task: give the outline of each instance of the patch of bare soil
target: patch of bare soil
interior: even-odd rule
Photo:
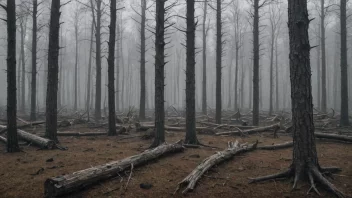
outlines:
[[[60,137],[59,139],[62,145],[68,147],[68,151],[54,150],[39,150],[31,146],[22,146],[24,152],[12,154],[4,153],[5,148],[4,144],[0,144],[0,197],[44,197],[44,182],[47,178],[70,173],[127,157],[142,152],[151,144],[151,140],[142,140],[138,138],[119,140],[126,136],[114,137],[101,136],[97,137]],[[141,167],[135,167],[126,190],[125,188],[130,172],[122,173],[116,177],[92,186],[80,192],[66,197],[154,197],[171,197],[179,182],[191,172],[202,160],[218,151],[227,147],[227,142],[238,139],[242,143],[259,141],[260,145],[267,145],[289,141],[292,138],[283,136],[277,139],[273,138],[272,134],[254,135],[247,138],[210,136],[202,135],[197,136],[203,144],[222,148],[220,149],[203,148],[197,149],[187,149],[182,153],[174,154],[154,161]],[[270,151],[255,150],[241,155],[212,169],[200,180],[194,192],[188,193],[187,197],[227,197],[231,195],[235,197],[306,197],[310,187],[308,183],[301,183],[296,191],[291,192],[292,182],[288,180],[268,182],[253,184],[248,184],[248,178],[276,173],[285,169],[290,165],[292,154],[292,148],[282,150]],[[347,195],[352,195],[352,145],[317,140],[317,146],[321,166],[337,166],[342,168],[342,172],[334,175],[333,183]],[[184,138],[185,133],[179,132],[167,133],[167,142],[171,143]],[[70,131],[93,132],[92,129],[82,128],[76,129],[71,127]],[[333,197],[329,193],[323,190],[317,185],[323,197]],[[139,186],[143,184],[152,184],[151,189],[144,189]],[[312,192],[308,197],[320,197]],[[183,197],[180,192],[173,197]]]

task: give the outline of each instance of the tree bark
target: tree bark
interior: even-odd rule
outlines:
[[[154,141],[150,147],[156,147],[165,142],[165,132],[164,125],[165,121],[164,98],[164,76],[165,56],[164,52],[165,44],[164,38],[165,30],[165,1],[156,1],[156,24],[155,47],[156,52],[155,59],[155,128],[155,136]]]
[[[194,20],[195,4],[194,0],[187,0],[187,10],[186,19],[187,23],[186,38],[186,131],[185,144],[198,144],[198,140],[196,134],[196,129],[195,106],[195,63],[196,65],[195,58],[195,37],[196,25]]]
[[[119,16],[116,25],[116,32],[117,36],[116,43],[116,93],[115,100],[116,100],[115,104],[116,112],[119,112],[119,108],[120,98],[119,100],[120,94],[119,84],[120,74],[120,44],[120,25],[121,21]]]
[[[97,5],[96,7],[97,12],[96,29],[96,35],[95,33],[96,39],[96,82],[95,101],[95,120],[97,121],[101,119],[101,97],[102,93],[101,88],[102,84],[101,73],[102,69],[101,64],[101,20],[102,12],[101,8],[102,0],[98,0],[96,1]]]
[[[253,117],[252,119],[253,125],[258,126],[259,124],[259,0],[254,0],[254,5],[253,30]]]
[[[207,16],[207,10],[208,0],[204,0],[203,16],[202,33],[202,46],[203,44],[202,59],[203,68],[202,79],[202,112],[205,116],[207,113],[207,62],[206,58],[207,48],[207,44],[206,40],[207,36],[206,24]]]
[[[45,136],[51,140],[58,142],[57,135],[57,102],[58,80],[58,67],[59,45],[59,40],[60,18],[60,0],[55,0],[57,1],[52,1],[51,9],[49,37],[48,67],[47,91],[46,104],[46,127]]]
[[[37,96],[36,87],[37,81],[36,77],[37,73],[36,63],[37,55],[37,8],[38,4],[37,0],[33,0],[33,9],[32,18],[33,22],[32,33],[32,66],[31,77],[32,75],[31,84],[31,115],[30,117],[31,121],[35,121],[36,119],[36,94]]]
[[[111,16],[110,24],[109,29],[110,27],[109,41],[108,45],[109,49],[108,62],[108,95],[109,115],[109,127],[108,134],[109,136],[116,135],[116,123],[115,102],[115,84],[114,80],[115,56],[115,50],[116,28],[116,0],[111,0],[110,13],[111,13],[110,18]]]
[[[90,45],[89,58],[88,63],[88,67],[87,84],[87,88],[86,105],[86,109],[88,118],[88,122],[90,118],[90,106],[91,100],[90,102],[91,89],[91,85],[92,61],[93,44],[93,40],[94,28],[95,20],[92,20],[91,28]]]
[[[7,137],[7,152],[17,152],[20,150],[18,145],[17,130],[17,104],[16,81],[16,0],[7,0],[7,5],[6,9],[7,15],[7,86],[8,84],[7,91],[7,130],[8,128]]]
[[[215,119],[217,124],[221,124],[222,100],[221,91],[221,79],[222,59],[222,24],[221,17],[222,11],[221,4],[221,0],[217,0],[216,2],[217,6],[216,11],[216,114]]]
[[[21,112],[25,112],[25,57],[24,46],[26,31],[27,23],[26,25],[27,19],[25,21],[22,16],[20,25],[21,31],[21,60],[22,58],[21,63],[22,68],[21,77],[21,84],[22,82],[21,89],[21,100],[20,110]]]
[[[340,3],[340,20],[341,30],[341,54],[340,52],[341,60],[341,112],[340,125],[343,126],[347,126],[349,125],[349,121],[348,94],[348,78],[347,47],[347,26],[346,22],[347,18],[346,13],[346,0],[341,0]]]
[[[326,113],[327,107],[327,87],[326,80],[327,82],[326,75],[326,60],[325,35],[325,8],[325,0],[321,0],[321,9],[320,11],[321,19],[320,23],[321,33],[320,37],[321,41],[321,57],[322,71],[321,69],[322,74],[321,79],[322,83],[321,85],[322,90],[321,95],[322,93],[321,100],[321,111],[324,113]]]
[[[141,0],[141,28],[140,32],[141,40],[141,46],[140,51],[141,49],[140,65],[140,84],[141,88],[140,97],[140,107],[139,116],[140,120],[144,120],[145,118],[145,114],[146,94],[146,80],[145,62],[146,64],[145,56],[146,48],[145,39],[145,35],[146,15],[146,0]]]
[[[77,111],[77,109],[78,103],[77,105],[78,97],[78,55],[79,57],[78,52],[78,42],[79,20],[79,10],[77,10],[75,11],[74,20],[74,25],[75,43],[75,59],[74,76],[74,111]]]

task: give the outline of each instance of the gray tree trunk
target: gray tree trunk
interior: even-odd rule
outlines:
[[[37,55],[37,8],[38,4],[37,0],[33,0],[33,7],[32,18],[33,22],[32,33],[32,69],[31,73],[32,77],[31,84],[31,115],[30,117],[31,121],[35,121],[36,119],[36,99],[37,91],[36,87],[37,81],[36,77],[37,73],[36,63]]]
[[[340,11],[341,39],[341,114],[340,125],[343,126],[347,126],[349,125],[348,98],[348,73],[347,52],[347,26],[346,22],[347,18],[346,13],[346,0],[341,0],[340,3]]]
[[[254,126],[258,126],[259,124],[259,90],[260,92],[259,85],[259,35],[259,0],[254,0],[254,5],[253,30],[253,116],[252,121]]]
[[[146,119],[145,118],[145,114],[146,94],[146,82],[145,77],[146,79],[145,68],[145,62],[146,64],[145,55],[146,50],[145,37],[146,15],[146,0],[141,0],[141,28],[140,32],[141,40],[141,47],[140,51],[141,55],[140,60],[140,83],[141,87],[140,98],[140,105],[139,118],[142,120]]]
[[[203,16],[202,33],[202,43],[203,47],[202,56],[203,71],[202,78],[202,112],[205,116],[207,113],[207,62],[206,58],[207,48],[206,42],[207,34],[206,26],[207,12],[207,7],[208,3],[207,0],[204,0]]]
[[[321,111],[325,113],[327,110],[327,87],[326,80],[327,82],[326,75],[326,60],[325,35],[325,4],[325,0],[321,0],[321,9],[320,13],[321,17],[320,25],[321,31],[321,38],[320,36],[321,42],[321,60],[322,68],[321,73],[322,71],[321,77],[321,81],[322,81],[321,85],[322,90],[321,95]]]
[[[217,6],[216,11],[216,113],[215,120],[217,124],[221,124],[222,100],[221,92],[221,81],[222,57],[222,27],[221,14],[222,10],[221,5],[221,0],[217,0],[216,2]]]
[[[96,121],[100,120],[101,116],[101,97],[102,93],[101,89],[102,85],[101,73],[102,69],[101,64],[101,20],[102,12],[101,8],[102,0],[97,0],[96,3],[97,18],[96,23],[96,71],[96,82],[95,101],[95,119]]]

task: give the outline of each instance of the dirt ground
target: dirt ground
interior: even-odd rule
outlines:
[[[151,144],[151,140],[142,140],[138,138],[119,140],[125,136],[109,137],[102,136],[98,137],[59,137],[61,145],[68,147],[67,151],[55,150],[39,150],[32,146],[22,145],[24,152],[12,154],[4,153],[5,145],[0,142],[0,197],[18,197],[29,198],[44,197],[44,181],[48,178],[88,168],[127,157],[141,152]],[[155,198],[164,197],[183,197],[179,191],[176,195],[172,195],[180,181],[190,173],[202,160],[227,146],[227,141],[238,139],[241,143],[259,141],[260,145],[267,145],[289,141],[292,138],[283,136],[275,140],[271,134],[253,135],[247,138],[233,137],[220,137],[204,135],[197,135],[202,143],[222,148],[220,149],[203,148],[195,149],[187,149],[181,153],[173,154],[151,162],[141,167],[136,167],[133,171],[131,179],[126,190],[125,187],[130,171],[123,173],[116,177],[99,183],[69,197],[151,197]],[[298,189],[291,192],[292,181],[288,180],[267,182],[255,184],[248,184],[248,178],[276,173],[283,170],[289,166],[292,158],[292,148],[274,151],[263,151],[257,150],[243,154],[212,169],[201,178],[194,192],[188,193],[186,197],[242,197],[307,197],[307,193],[310,187],[307,183],[301,182]],[[317,147],[321,166],[336,166],[341,167],[343,171],[334,175],[333,183],[347,195],[352,196],[352,144],[347,144],[317,140]],[[185,133],[179,132],[167,133],[167,142],[171,143],[184,138]],[[141,183],[147,183],[152,184],[152,188],[147,190],[139,188]],[[325,191],[318,185],[322,197],[334,197]],[[96,130],[80,128],[79,131],[92,132]],[[311,192],[308,197],[321,197]],[[65,131],[77,131],[78,129],[73,127]],[[53,158],[53,162],[47,162],[49,158]]]

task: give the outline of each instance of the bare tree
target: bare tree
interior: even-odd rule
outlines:
[[[96,82],[95,101],[95,119],[96,121],[100,119],[101,117],[101,85],[102,87],[101,72],[102,69],[101,64],[101,24],[102,10],[101,6],[102,4],[102,0],[97,0],[96,3],[97,18],[96,19],[96,28],[95,26],[96,31],[95,35],[96,39]],[[94,0],[91,0],[91,4],[93,4],[92,1]],[[93,5],[92,8],[93,10]],[[93,12],[94,14],[94,9]]]
[[[87,88],[86,105],[86,109],[88,117],[88,121],[89,120],[90,112],[90,106],[91,100],[90,102],[91,88],[91,82],[92,64],[92,59],[93,45],[94,31],[95,21],[93,18],[91,26],[90,47],[89,54],[88,67],[87,84]]]
[[[346,0],[341,0],[340,3],[340,15],[341,37],[341,88],[341,112],[340,125],[343,126],[347,126],[349,125],[348,98],[348,70],[347,65],[348,67],[347,58],[347,27],[346,22],[347,18],[346,13]]]
[[[203,14],[202,35],[202,43],[203,47],[202,56],[203,72],[202,77],[202,110],[203,114],[207,115],[207,84],[206,86],[207,80],[207,62],[206,58],[207,50],[207,37],[209,29],[209,24],[207,28],[206,26],[207,14],[208,8],[207,10],[208,0],[204,0]]]
[[[165,56],[164,52],[165,48],[165,43],[164,39],[165,33],[165,0],[156,1],[156,14],[155,18],[156,22],[155,39],[155,48],[156,52],[155,57],[155,137],[151,147],[155,147],[165,142],[165,127],[164,125],[165,121],[164,98],[164,76]]]
[[[20,23],[21,41],[21,65],[18,66],[22,66],[21,79],[21,100],[20,110],[23,112],[25,112],[25,72],[25,54],[24,50],[25,46],[25,41],[27,22],[27,17],[25,16],[21,16],[20,19]]]
[[[75,42],[75,58],[74,77],[74,111],[78,110],[77,109],[78,103],[77,99],[78,101],[78,71],[79,51],[78,52],[79,46],[79,39],[78,41],[79,36],[79,32],[80,16],[80,11],[78,7],[74,12],[73,21],[74,28]]]
[[[8,84],[7,93],[7,130],[8,128],[7,135],[7,152],[16,152],[20,151],[18,143],[17,132],[17,104],[16,81],[16,0],[7,0],[7,6],[0,4],[0,6],[7,12],[7,18],[6,23],[7,21],[7,86]]]
[[[32,69],[31,73],[32,77],[31,84],[31,115],[30,117],[31,121],[35,121],[36,119],[36,97],[37,93],[36,89],[37,79],[36,80],[37,72],[37,65],[36,67],[37,61],[37,18],[38,10],[37,12],[38,7],[38,3],[37,0],[33,0],[32,23],[33,23],[32,32]]]
[[[111,0],[110,11],[110,19],[111,17],[110,23],[109,30],[110,28],[109,40],[108,47],[109,45],[108,66],[108,94],[109,116],[109,127],[108,134],[109,136],[116,135],[116,124],[115,103],[115,84],[114,80],[115,56],[114,58],[115,53],[115,49],[116,29],[116,0]]]
[[[52,1],[51,8],[49,38],[48,66],[47,92],[46,103],[46,129],[45,136],[50,139],[54,141],[58,141],[57,136],[57,102],[58,80],[58,72],[59,64],[58,66],[59,46],[59,40],[60,18],[60,0]]]
[[[185,142],[188,144],[198,144],[198,140],[196,136],[196,128],[195,107],[195,63],[196,65],[195,58],[195,35],[196,25],[194,17],[195,7],[194,8],[195,3],[194,0],[187,0],[187,11],[186,18],[187,22],[186,39],[186,135]]]
[[[221,90],[221,79],[222,59],[222,18],[221,20],[222,13],[222,9],[221,0],[217,0],[216,3],[216,114],[215,119],[217,124],[221,124],[222,103]]]
[[[312,189],[319,193],[315,186],[315,181],[321,183],[338,197],[345,197],[342,193],[323,176],[322,172],[330,172],[337,169],[325,168],[327,169],[321,168],[318,162],[318,156],[316,148],[314,133],[312,92],[311,81],[310,50],[311,48],[309,42],[308,30],[310,21],[308,17],[307,0],[290,0],[288,3],[288,10],[290,46],[290,63],[292,106],[292,116],[293,148],[293,161],[290,167],[287,171],[277,174],[253,179],[252,182],[256,182],[274,179],[277,178],[294,177],[293,189],[297,188],[297,183],[304,178],[309,180]]]
[[[140,106],[139,117],[141,120],[145,119],[145,115],[146,93],[146,82],[145,77],[146,79],[145,66],[146,61],[145,59],[146,47],[145,38],[146,16],[146,0],[141,0],[141,21],[140,26],[141,24],[140,35],[141,42],[140,51],[140,56],[141,54],[140,61],[140,84],[141,88],[140,97]]]

